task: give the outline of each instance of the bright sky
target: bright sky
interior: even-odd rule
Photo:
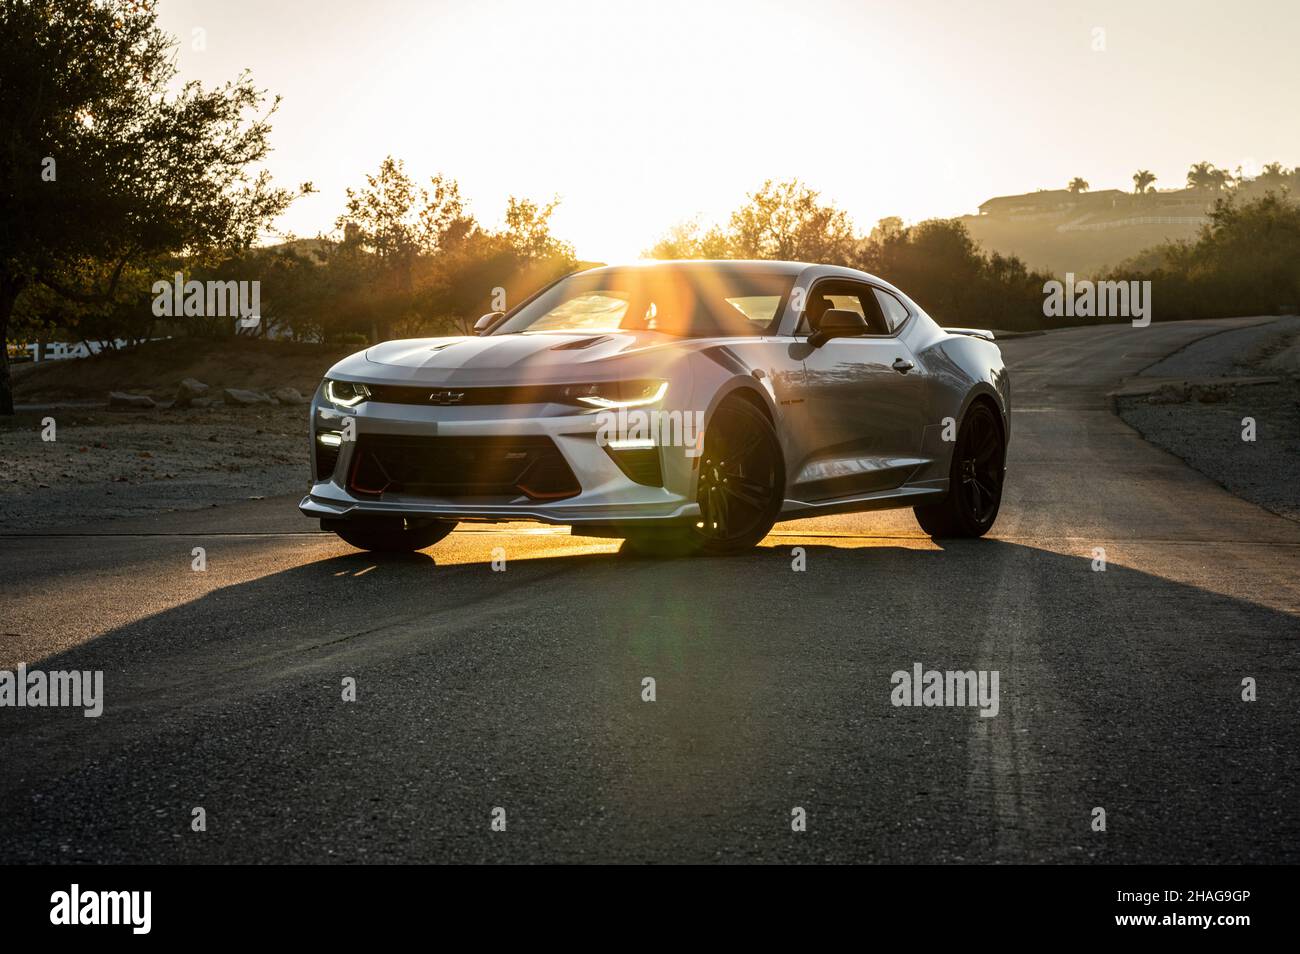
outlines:
[[[1300,5],[1296,0],[946,0],[649,0],[422,0],[162,0],[161,25],[178,38],[181,77],[215,84],[249,68],[259,86],[282,95],[268,167],[283,186],[313,180],[320,193],[298,201],[277,225],[304,238],[332,228],[348,185],[357,185],[391,152],[420,180],[439,172],[458,180],[480,222],[499,227],[508,195],[562,199],[552,225],[587,260],[631,260],[681,219],[721,220],[766,178],[799,177],[848,212],[863,231],[887,214],[908,220],[970,213],[989,196],[1060,187],[1077,174],[1099,188],[1132,188],[1131,173],[1144,167],[1158,174],[1157,188],[1181,187],[1189,164],[1203,159],[1228,168],[1300,163],[1295,71]],[[206,49],[194,49],[198,28]]]

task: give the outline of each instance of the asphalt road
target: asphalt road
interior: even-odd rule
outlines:
[[[97,720],[68,709],[0,709],[0,862],[516,861],[1243,862],[1300,860],[1300,731],[1297,727],[1300,526],[1242,501],[1145,442],[1113,415],[1104,394],[1125,376],[1229,322],[1086,328],[1006,341],[1015,405],[1007,497],[991,538],[937,546],[919,533],[909,510],[783,523],[752,556],[659,563],[618,553],[619,544],[533,527],[465,530],[414,558],[376,559],[310,530],[289,499],[273,499],[40,536],[0,538],[0,667],[105,670],[105,711]],[[891,672],[924,668],[999,671],[1000,711],[891,706]],[[208,570],[191,570],[192,547],[206,548]],[[1243,677],[1257,680],[1257,702],[1241,700]],[[341,701],[343,678],[356,678],[357,701]],[[791,831],[793,808],[806,810],[807,831]],[[205,809],[207,831],[191,831],[193,808]],[[505,808],[506,831],[491,831],[493,808]],[[794,546],[806,549],[806,571],[791,569]],[[642,701],[644,677],[656,679],[656,702]],[[1106,810],[1106,831],[1091,830],[1096,807]],[[495,547],[508,558],[504,573],[490,568]],[[1105,548],[1106,571],[1092,569],[1095,547]]]

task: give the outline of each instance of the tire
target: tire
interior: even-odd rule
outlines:
[[[750,550],[771,531],[784,501],[785,474],[783,458],[777,433],[765,415],[746,400],[727,400],[715,411],[706,433],[698,469],[697,496],[702,516],[694,524],[640,528],[626,531],[629,545],[637,552],[652,556],[729,555]]]
[[[434,545],[452,532],[457,525],[455,521],[434,520],[416,523],[396,517],[370,517],[346,520],[321,519],[321,530],[332,531],[351,546],[362,550],[378,552],[415,552]]]
[[[999,511],[1005,472],[1005,444],[1000,423],[994,410],[986,402],[978,401],[968,409],[954,448],[949,478],[949,490],[942,502],[913,508],[916,518],[922,529],[933,538],[976,538],[984,535],[992,526]]]

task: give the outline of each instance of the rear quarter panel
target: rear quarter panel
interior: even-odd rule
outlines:
[[[917,480],[946,478],[954,442],[944,439],[944,432],[950,420],[960,425],[971,403],[982,396],[992,400],[998,409],[1005,439],[1010,440],[1010,377],[997,344],[980,338],[946,333],[925,315],[916,325],[910,345],[929,381],[930,423],[926,429],[924,442],[926,454],[936,461],[931,473],[917,476]]]

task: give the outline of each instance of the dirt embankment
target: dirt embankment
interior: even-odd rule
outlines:
[[[102,530],[105,520],[169,511],[199,509],[230,501],[304,491],[308,480],[307,406],[266,406],[116,411],[61,408],[0,419],[0,532],[27,532],[54,529]],[[49,420],[53,420],[53,441],[43,439]]]

